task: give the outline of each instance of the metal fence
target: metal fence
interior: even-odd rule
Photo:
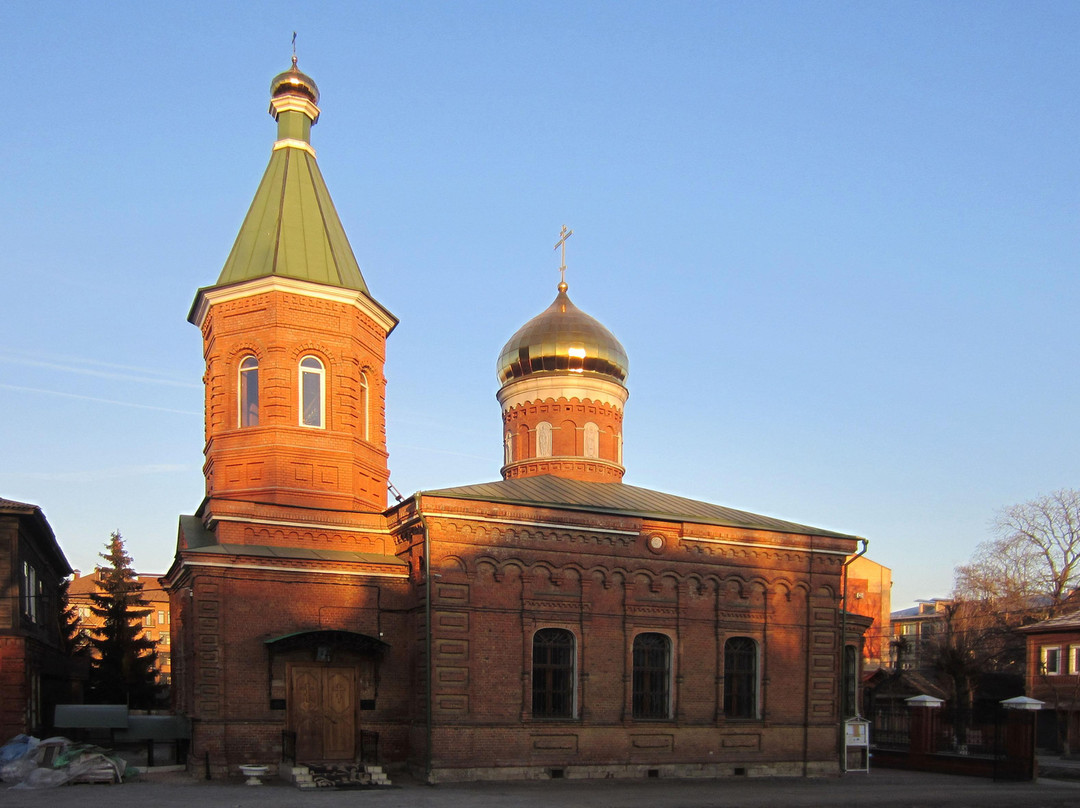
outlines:
[[[934,752],[966,756],[993,756],[1002,754],[1003,726],[1004,715],[1002,710],[992,715],[958,715],[954,710],[940,709],[933,712],[933,735],[932,748]],[[903,750],[910,748],[910,728],[911,712],[907,706],[890,706],[877,707],[871,719],[871,744],[876,748]]]

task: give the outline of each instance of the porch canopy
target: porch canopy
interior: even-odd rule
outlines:
[[[264,643],[272,653],[279,653],[302,649],[312,649],[324,646],[371,654],[381,654],[391,647],[388,644],[374,637],[360,633],[344,630],[333,630],[322,629],[295,632],[264,640]]]

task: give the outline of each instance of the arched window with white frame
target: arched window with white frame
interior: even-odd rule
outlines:
[[[505,433],[504,442],[504,465],[508,465],[514,461],[513,452],[513,433],[509,430]]]
[[[323,364],[319,359],[313,356],[305,356],[300,363],[300,399],[301,425],[310,427],[323,428],[325,419],[325,372]]]
[[[550,423],[546,422],[539,422],[536,427],[536,457],[548,457],[552,456],[552,427]]]
[[[359,380],[359,398],[360,416],[361,438],[366,441],[370,441],[370,390],[366,373],[361,370]]]
[[[240,427],[250,427],[259,425],[259,398],[258,359],[253,355],[248,355],[242,359],[239,369],[238,422]]]

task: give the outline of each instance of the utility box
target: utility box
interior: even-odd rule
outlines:
[[[869,721],[856,717],[844,721],[844,749],[843,768],[844,772],[855,771],[869,772]]]

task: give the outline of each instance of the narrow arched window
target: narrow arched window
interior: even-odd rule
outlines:
[[[858,677],[858,652],[854,646],[848,645],[844,648],[843,686],[842,703],[842,717],[849,718],[858,715],[857,703]]]
[[[623,437],[621,432],[619,432],[616,437],[617,455],[617,463],[622,466],[623,460]]]
[[[504,439],[504,465],[508,465],[514,461],[513,453],[513,433],[510,431],[506,431]]]
[[[575,641],[573,633],[565,629],[545,628],[536,632],[533,637],[532,684],[532,710],[534,718],[569,718],[574,716],[575,663]]]
[[[312,356],[305,356],[300,363],[300,395],[301,425],[315,427],[323,427],[325,411],[324,366],[320,360]]]
[[[745,637],[732,637],[724,643],[724,713],[729,718],[756,718],[758,709],[758,665],[757,644],[753,639]]]
[[[518,429],[517,441],[515,455],[522,459],[527,459],[530,455],[530,436],[529,429],[527,425],[522,424]]]
[[[536,457],[548,457],[552,456],[552,427],[550,423],[546,422],[539,422],[536,427]]]
[[[244,427],[259,426],[259,396],[258,361],[255,356],[249,355],[242,360],[239,367],[239,395],[238,399],[239,413],[239,426]]]
[[[584,427],[584,457],[589,458],[599,458],[599,428],[595,423],[587,422]]]
[[[643,633],[635,637],[633,645],[633,684],[632,701],[633,717],[640,719],[662,719],[670,717],[671,694],[671,641],[666,635],[657,633]]]
[[[366,374],[361,370],[359,381],[359,396],[360,416],[361,438],[366,441],[370,441],[370,410],[369,406],[370,398],[370,391]]]

